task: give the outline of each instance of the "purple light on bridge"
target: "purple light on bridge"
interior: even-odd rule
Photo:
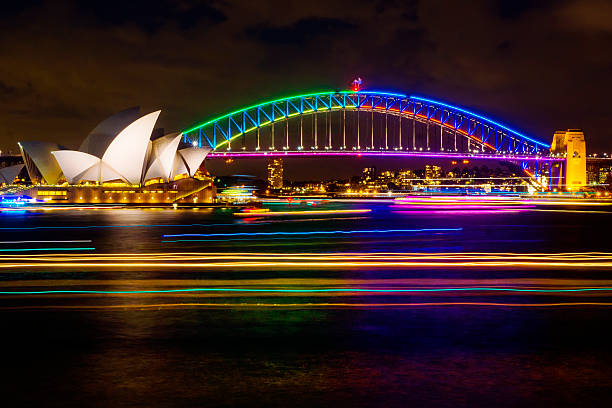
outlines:
[[[213,152],[208,154],[207,158],[240,158],[238,157],[251,158],[282,157],[305,157],[328,156],[346,156],[369,157],[379,157],[383,156],[388,157],[435,158],[456,159],[502,160],[525,161],[536,161],[547,162],[560,161],[564,158],[530,155],[496,154],[482,154],[448,153],[413,152],[401,151],[363,151],[343,150],[341,151],[270,151],[248,152]]]

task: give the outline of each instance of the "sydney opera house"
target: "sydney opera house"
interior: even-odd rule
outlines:
[[[210,178],[198,171],[210,149],[194,147],[183,143],[181,133],[163,134],[163,130],[154,128],[161,111],[141,115],[139,107],[135,107],[120,112],[103,121],[90,132],[77,150],[69,150],[55,143],[39,141],[20,142],[19,146],[25,167],[32,184],[29,190],[23,193],[45,201],[83,203],[194,203],[211,201],[215,193]],[[20,171],[19,165],[11,169],[5,168],[6,180]]]

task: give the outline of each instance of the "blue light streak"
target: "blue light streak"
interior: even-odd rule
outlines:
[[[193,234],[166,234],[162,236],[163,238],[180,237],[220,237],[243,236],[268,236],[283,235],[287,236],[306,235],[342,234],[378,233],[416,232],[438,232],[461,231],[462,228],[427,228],[425,229],[399,229],[377,230],[354,230],[312,231],[288,232],[250,232],[228,233]]]

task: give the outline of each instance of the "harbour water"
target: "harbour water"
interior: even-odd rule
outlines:
[[[612,226],[612,207],[601,205],[523,203],[519,205],[422,206],[383,200],[265,204],[269,211],[288,215],[239,217],[232,211],[219,209],[94,209],[14,210],[1,212],[0,309],[4,348],[2,389],[11,406],[346,406],[427,407],[610,406],[612,402],[612,355],[608,330],[612,322],[612,259],[609,237]]]

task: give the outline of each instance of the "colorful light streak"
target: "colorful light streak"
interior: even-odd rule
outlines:
[[[514,288],[496,287],[463,287],[441,288],[418,288],[396,289],[347,288],[298,289],[276,288],[229,288],[208,287],[202,288],[161,289],[145,290],[50,290],[28,291],[0,291],[0,295],[35,295],[58,294],[102,294],[109,295],[138,294],[160,294],[183,293],[210,292],[267,293],[296,293],[300,294],[323,293],[368,293],[383,294],[406,293],[463,292],[510,292],[533,293],[562,293],[591,292],[612,291],[612,287],[591,287],[585,288],[551,289]]]
[[[300,210],[279,212],[281,211],[273,212],[267,212],[253,211],[237,213],[234,213],[234,216],[243,217],[251,217],[256,218],[264,216],[265,217],[283,216],[306,215],[318,215],[341,214],[357,214],[368,213],[372,211],[371,209],[355,209],[353,210],[310,210],[304,211]]]
[[[470,306],[479,307],[513,307],[526,308],[581,307],[587,306],[604,307],[612,307],[612,302],[568,302],[546,303],[513,303],[491,302],[425,302],[403,303],[332,303],[328,302],[314,303],[264,303],[260,302],[254,303],[243,302],[229,303],[225,302],[213,303],[192,302],[188,303],[124,304],[114,305],[51,305],[29,306],[2,306],[0,310],[38,310],[42,309],[61,310],[86,310],[139,309],[154,309],[200,307],[207,308],[246,308],[250,309],[291,308],[407,308],[436,307]]]
[[[95,250],[95,247],[79,247],[71,248],[53,247],[51,248],[4,248],[0,249],[0,252],[22,252],[43,251],[86,251]]]
[[[289,236],[312,235],[337,234],[371,234],[415,232],[451,232],[461,231],[463,228],[426,228],[424,229],[398,229],[376,230],[344,230],[322,231],[310,231],[288,232],[250,232],[228,233],[220,233],[198,234],[194,233],[190,234],[167,234],[161,236],[165,238],[174,237],[221,237],[244,236],[269,236],[284,235]]]
[[[99,225],[77,226],[50,226],[28,227],[0,227],[0,230],[44,230],[67,229],[83,229],[106,228],[141,228],[145,227],[150,228],[164,227],[162,228],[175,227],[199,227],[222,226],[235,226],[235,223],[217,223],[215,224],[146,224],[124,225]]]
[[[407,196],[393,199],[395,203],[403,205],[423,205],[427,206],[434,205],[462,206],[487,205],[492,206],[499,205],[501,206],[510,204],[524,206],[543,205],[541,206],[556,205],[571,206],[575,205],[582,206],[611,206],[612,202],[608,201],[591,201],[583,199],[573,199],[569,198],[565,200],[541,198],[527,198],[513,197],[515,198],[492,196],[453,196],[449,197],[443,196]]]
[[[35,243],[83,243],[92,242],[92,240],[58,240],[60,241],[54,240],[23,240],[21,241],[0,241],[0,244],[14,244]]]
[[[418,212],[419,215],[428,214],[443,214],[447,215],[454,214],[462,215],[475,214],[496,214],[513,213],[529,211],[532,209],[526,208],[507,208],[491,207],[488,209],[475,209],[471,208],[467,209],[454,209],[444,208],[434,209],[430,208],[426,209],[420,208],[407,209],[403,209],[398,211],[393,211],[396,213],[413,213]]]
[[[1,208],[0,212],[8,212],[15,211],[19,212],[26,211],[50,211],[73,210],[77,209],[80,210],[102,210],[125,208],[127,207],[122,206],[116,206],[118,205],[110,206],[88,206],[72,205],[67,206],[32,206],[22,207],[17,209],[7,208]]]
[[[545,269],[566,268],[579,269],[612,267],[612,253],[553,253],[531,254],[505,253],[343,253],[326,254],[306,253],[204,253],[174,253],[126,254],[92,254],[70,255],[60,254],[17,256],[19,255],[0,255],[0,269],[64,267],[62,268],[164,268],[170,271],[188,268],[216,269],[221,268],[241,268],[245,269],[278,268],[288,269],[297,268],[317,268],[322,269],[349,268],[469,268],[536,268]]]

